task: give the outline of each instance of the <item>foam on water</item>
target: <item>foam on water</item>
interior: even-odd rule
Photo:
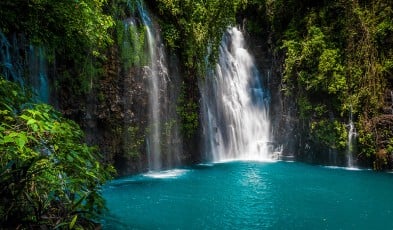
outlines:
[[[252,162],[269,163],[274,163],[280,161],[278,160],[266,158],[250,157],[251,158],[244,157],[240,157],[238,158],[231,158],[223,159],[215,161],[212,162],[215,164],[221,164],[233,162]]]
[[[324,168],[335,169],[339,169],[351,171],[362,171],[371,170],[369,169],[365,169],[354,167],[349,167],[333,166],[323,166]]]
[[[142,175],[145,177],[159,179],[173,178],[177,178],[182,176],[186,174],[189,170],[183,169],[170,169],[172,170],[156,171],[151,171],[145,174]]]

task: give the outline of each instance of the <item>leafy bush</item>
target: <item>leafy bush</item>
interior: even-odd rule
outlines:
[[[285,55],[283,70],[284,74],[282,81],[285,95],[297,98],[298,117],[307,125],[302,127],[307,134],[312,134],[315,140],[329,148],[344,149],[344,143],[347,132],[345,124],[350,116],[356,126],[359,158],[376,160],[379,169],[386,164],[386,156],[391,153],[386,144],[391,136],[382,134],[391,129],[383,123],[387,118],[383,115],[390,103],[387,97],[392,86],[392,38],[393,24],[391,19],[392,11],[391,2],[386,0],[374,0],[372,1],[323,1],[318,3],[302,1],[289,1],[286,9],[274,9],[274,15],[280,24],[274,26],[273,30],[282,31],[284,39],[279,43]],[[288,11],[296,5],[297,10],[287,14],[278,14],[282,11]],[[280,1],[275,1],[277,6]],[[287,18],[288,14],[293,16]]]
[[[104,202],[99,190],[101,185],[110,178],[113,171],[112,167],[106,167],[98,161],[98,155],[95,149],[83,143],[83,134],[78,125],[72,121],[65,119],[49,105],[41,104],[30,104],[29,99],[17,85],[0,78],[0,202],[0,221],[4,227],[11,228],[19,227],[26,228],[35,228],[44,226],[50,228],[56,228],[93,227],[98,216],[105,207]]]

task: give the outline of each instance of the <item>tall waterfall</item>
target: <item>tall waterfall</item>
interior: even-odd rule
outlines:
[[[246,49],[243,34],[236,28],[229,28],[223,37],[219,50],[219,60],[217,65],[215,71],[207,76],[201,87],[202,103],[203,127],[205,138],[205,148],[209,158],[214,161],[219,161],[236,159],[243,160],[269,160],[272,150],[272,141],[270,135],[269,108],[270,98],[269,92],[265,89],[262,83],[262,77],[255,65],[253,58]]]
[[[178,73],[172,73],[169,77],[167,59],[164,46],[158,30],[156,30],[154,24],[149,15],[142,2],[138,2],[138,10],[144,26],[146,34],[147,48],[150,63],[147,70],[149,101],[149,123],[147,141],[147,147],[149,170],[158,170],[178,165],[180,161],[179,157],[181,142],[177,124],[178,124],[175,111],[177,99],[177,90],[173,89],[176,85],[178,78]]]

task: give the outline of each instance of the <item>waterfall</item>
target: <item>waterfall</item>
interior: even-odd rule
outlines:
[[[43,47],[35,47],[30,44],[29,51],[29,63],[30,77],[29,75],[30,82],[38,101],[45,103],[49,103],[49,95],[50,97],[47,71],[47,65],[45,51]]]
[[[24,88],[26,84],[31,87],[35,95],[35,100],[45,103],[49,103],[49,87],[47,71],[47,61],[44,48],[42,47],[34,47],[31,44],[27,50],[24,39],[17,39],[16,35],[12,35],[12,45],[8,40],[3,33],[0,32],[0,73],[8,80],[19,83]],[[27,77],[25,73],[29,73]]]
[[[0,30],[0,66],[1,74],[8,80],[18,82],[23,88],[24,86],[23,71],[24,73],[23,65],[23,60],[19,53],[19,45],[15,35],[14,34],[12,41],[12,45],[8,40]]]
[[[150,17],[142,2],[138,2],[138,10],[145,29],[147,45],[147,52],[150,63],[146,70],[147,70],[149,102],[148,115],[149,116],[148,123],[147,147],[149,170],[158,170],[175,166],[179,164],[179,158],[181,141],[177,126],[178,122],[175,112],[177,97],[176,89],[168,89],[175,84],[179,77],[177,73],[169,76],[167,64],[167,59],[164,46],[159,31],[155,29],[153,22]]]
[[[354,167],[353,152],[354,144],[357,133],[353,122],[352,111],[350,113],[348,128],[348,132],[347,149],[347,167],[352,168]]]
[[[253,58],[246,49],[243,34],[236,28],[229,28],[223,37],[219,50],[219,59],[215,71],[211,71],[201,85],[203,128],[205,139],[205,150],[210,159],[214,161],[219,161],[236,159],[243,160],[270,160],[273,147],[270,133],[269,110],[270,96],[268,91],[264,87],[262,83],[262,77],[255,65]]]

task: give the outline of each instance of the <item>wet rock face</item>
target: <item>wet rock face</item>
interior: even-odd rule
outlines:
[[[282,146],[282,154],[288,157],[296,155],[298,149],[300,138],[298,127],[298,120],[295,115],[296,111],[295,102],[293,98],[287,97],[282,93],[281,88],[282,67],[283,65],[284,57],[275,51],[274,45],[272,42],[272,38],[273,34],[268,32],[261,34],[265,37],[261,39],[261,35],[249,33],[246,32],[247,43],[250,47],[249,49],[254,57],[259,70],[260,70],[263,77],[263,83],[269,88],[270,94],[270,112],[271,126],[273,137],[273,143],[275,148],[279,150]]]
[[[315,137],[311,136],[309,127],[313,120],[312,116],[306,120],[300,119],[295,96],[286,96],[282,90],[283,85],[282,80],[285,56],[274,45],[272,41],[273,33],[266,32],[261,34],[247,33],[250,47],[255,58],[258,66],[264,76],[270,74],[266,82],[271,93],[271,99],[270,114],[272,130],[275,146],[282,146],[282,154],[285,156],[290,156],[297,160],[317,164],[347,166],[347,149],[334,149],[320,143]],[[373,167],[378,170],[383,169],[391,169],[393,166],[393,154],[387,150],[393,145],[392,141],[393,135],[393,81],[388,79],[388,87],[385,93],[384,104],[379,115],[371,119],[367,128],[375,137],[375,153],[370,156],[359,154],[359,149],[353,153],[358,167]],[[331,114],[325,119],[332,119]]]
[[[146,156],[144,143],[144,139],[147,122],[147,111],[148,95],[145,76],[143,67],[133,67],[127,70],[123,69],[119,60],[117,47],[113,46],[109,51],[107,62],[103,66],[104,72],[101,77],[93,82],[93,86],[89,92],[87,92],[85,97],[76,97],[67,88],[61,89],[62,98],[67,98],[67,100],[59,100],[59,106],[66,115],[77,122],[86,131],[86,139],[89,144],[97,146],[107,162],[114,164],[118,171],[119,175],[126,175],[146,170]]]
[[[300,119],[296,101],[296,97],[286,95],[282,90],[282,83],[283,69],[285,57],[283,53],[279,51],[272,40],[275,35],[271,32],[265,31],[260,34],[247,33],[246,38],[259,69],[264,77],[264,83],[268,86],[271,95],[270,110],[271,127],[273,135],[273,142],[277,150],[281,150],[282,157],[286,159],[294,159],[307,162],[321,164],[332,164],[341,165],[345,164],[345,155],[335,150],[326,147],[319,143],[316,143],[310,135],[308,128],[308,122]]]
[[[83,97],[76,97],[66,85],[61,91],[62,97],[68,100],[60,100],[59,106],[68,117],[76,121],[86,133],[86,139],[89,144],[97,146],[105,161],[114,164],[119,176],[139,173],[149,170],[148,150],[147,137],[149,130],[149,78],[151,70],[148,66],[134,66],[130,68],[124,68],[120,62],[118,47],[114,46],[108,52],[108,59],[103,65],[104,72],[99,79],[94,80],[92,89]],[[169,59],[169,72],[167,81],[168,95],[162,95],[159,103],[163,105],[159,112],[162,120],[163,139],[162,138],[163,167],[171,167],[180,166],[171,164],[174,159],[173,148],[179,152],[175,154],[177,164],[185,164],[198,162],[200,158],[198,132],[191,138],[182,139],[179,133],[175,139],[171,134],[176,126],[180,126],[180,122],[171,120],[176,116],[176,108],[181,87],[182,75],[176,55],[172,55]]]
[[[375,136],[377,149],[374,160],[373,165],[374,169],[378,170],[391,169],[393,166],[393,155],[391,151],[393,135],[393,114],[383,114],[376,117],[371,120],[369,128],[375,132]]]
[[[143,67],[132,67],[127,70],[121,67],[114,47],[111,57],[105,67],[106,72],[103,78],[99,83],[98,93],[103,95],[103,99],[98,102],[98,110],[96,115],[102,126],[97,126],[97,132],[91,132],[90,136],[95,139],[105,157],[114,164],[120,175],[124,175],[138,172],[146,170],[146,154],[144,142],[147,123],[148,94],[146,85],[147,85],[145,70]]]

